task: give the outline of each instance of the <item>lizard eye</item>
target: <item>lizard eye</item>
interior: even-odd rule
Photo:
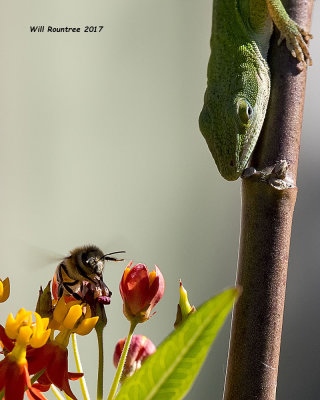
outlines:
[[[237,110],[240,120],[243,124],[247,125],[252,118],[253,114],[253,109],[248,101],[244,99],[240,99],[238,102],[238,106]]]

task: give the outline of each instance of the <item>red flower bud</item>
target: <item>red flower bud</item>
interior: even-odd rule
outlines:
[[[125,364],[121,379],[122,380],[128,376],[131,376],[136,370],[140,368],[145,359],[155,352],[156,348],[152,341],[146,337],[142,335],[133,335],[130,345]],[[115,348],[113,359],[114,366],[117,367],[119,362],[126,338],[119,340]]]
[[[165,282],[162,273],[156,265],[154,270],[149,274],[148,268],[142,264],[138,264],[131,268],[132,262],[130,262],[123,274],[120,284],[120,291],[123,301],[123,310],[124,314],[129,321],[134,321],[138,323],[144,322],[150,318],[150,312],[163,296],[165,286]]]

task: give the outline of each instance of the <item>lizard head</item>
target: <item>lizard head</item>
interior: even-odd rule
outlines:
[[[251,156],[261,130],[269,97],[270,84],[268,70],[255,65],[241,64],[238,70],[229,75],[224,67],[224,71],[214,74],[214,78],[208,80],[208,87],[205,94],[204,105],[199,118],[200,129],[214,158],[220,173],[224,178],[231,181],[237,179],[246,167]]]

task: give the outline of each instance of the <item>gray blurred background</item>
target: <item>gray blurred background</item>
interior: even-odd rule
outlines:
[[[197,121],[205,88],[211,20],[211,1],[171,0],[96,0],[16,1],[0,0],[0,129],[1,133],[0,162],[1,204],[0,210],[1,278],[11,276],[12,296],[1,308],[1,323],[5,323],[7,312],[15,312],[21,307],[34,309],[39,287],[51,279],[59,258],[78,245],[94,243],[106,251],[127,250],[126,259],[146,263],[151,269],[155,263],[161,268],[166,280],[166,291],[153,319],[137,328],[137,333],[144,333],[158,345],[172,329],[178,297],[178,279],[182,279],[192,303],[198,305],[214,294],[235,283],[240,205],[240,181],[228,183],[220,177],[198,128]],[[311,49],[314,65],[309,69],[298,183],[299,191],[294,220],[277,398],[282,400],[319,399],[320,386],[319,261],[318,252],[320,245],[319,222],[319,122],[320,30],[319,26],[320,8],[317,2],[314,8]],[[220,399],[222,395],[230,325],[228,319],[187,399]],[[109,388],[115,371],[111,361],[115,342],[127,334],[128,323],[122,314],[122,304],[118,288],[124,265],[109,263],[105,271],[105,280],[113,292],[112,303],[107,309],[109,324],[105,331],[105,389]],[[97,346],[94,333],[78,341],[90,392],[95,397]],[[74,26],[103,25],[101,33],[30,33],[30,25]],[[77,384],[72,384],[75,392],[79,393]]]

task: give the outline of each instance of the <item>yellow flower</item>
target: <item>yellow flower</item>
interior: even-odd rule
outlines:
[[[11,312],[8,317],[5,328],[5,333],[10,339],[15,340],[15,346],[11,353],[7,356],[19,364],[26,364],[26,349],[27,345],[36,348],[42,347],[47,341],[50,335],[51,330],[47,328],[49,322],[49,318],[41,318],[40,315],[35,312],[27,311],[23,308],[18,311],[15,319]],[[32,319],[32,313],[35,317],[35,323]]]
[[[34,348],[42,347],[47,341],[49,337],[51,329],[47,329],[49,321],[49,318],[41,318],[39,314],[35,312],[27,311],[23,308],[18,311],[15,319],[11,312],[8,317],[5,328],[5,332],[10,339],[15,340],[20,343],[24,343],[26,345],[30,344]],[[34,314],[35,322],[32,321],[32,314]]]
[[[76,333],[80,335],[88,335],[95,326],[99,318],[100,317],[92,317],[90,307],[87,306],[79,301],[74,301],[66,303],[64,297],[61,297],[57,303],[54,310],[53,314],[53,318],[50,322],[50,328],[61,331],[61,333],[54,339],[60,341],[61,339],[61,344],[66,345],[67,342],[71,333]]]
[[[3,282],[0,278],[0,303],[5,302],[8,298],[10,294],[10,283],[9,278],[6,278]]]

